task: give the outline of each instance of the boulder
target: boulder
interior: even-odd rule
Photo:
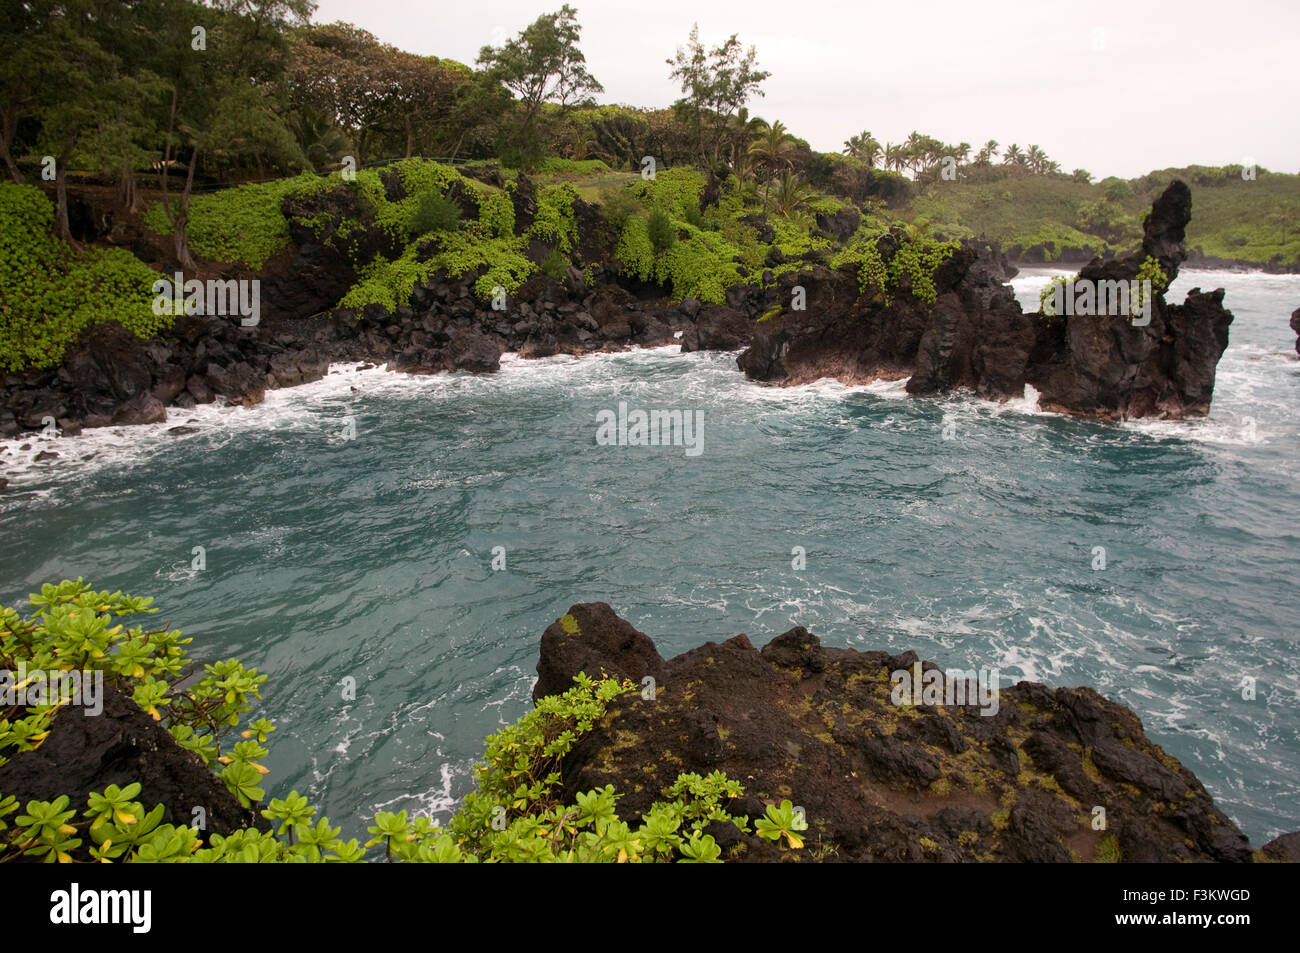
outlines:
[[[810,824],[809,847],[834,847],[840,861],[1089,861],[1117,850],[1123,860],[1249,862],[1250,844],[1189,771],[1147,737],[1135,713],[1087,688],[1055,688],[1025,681],[992,695],[895,703],[899,672],[944,680],[941,669],[908,654],[828,648],[804,628],[791,629],[758,651],[744,634],[663,660],[650,637],[622,619],[605,603],[575,604],[543,633],[534,698],[565,691],[579,672],[630,679],[638,688],[611,701],[606,714],[563,760],[561,768],[565,797],[611,783],[623,795],[616,810],[627,821],[647,811],[681,772],[721,770],[744,785],[746,799],[729,805],[733,813],[750,815],[786,798],[803,808]],[[745,834],[742,861],[780,860],[782,853],[773,843]],[[1112,823],[1109,832],[1092,828],[1092,806],[1103,804]],[[1295,844],[1283,841],[1272,848],[1279,858],[1289,856]],[[643,692],[646,675],[654,679],[655,693]]]

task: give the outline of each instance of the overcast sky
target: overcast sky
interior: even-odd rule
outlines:
[[[701,40],[710,47],[736,32],[743,44],[757,46],[759,66],[772,73],[750,111],[769,120],[780,119],[818,151],[840,151],[847,137],[866,128],[882,142],[903,140],[913,129],[948,142],[1037,144],[1068,171],[1081,166],[1096,175],[1136,176],[1157,168],[1192,164],[1219,165],[1250,160],[1277,171],[1300,172],[1300,125],[1296,110],[1296,43],[1300,35],[1300,0],[1254,0],[1248,3],[1197,2],[1008,0],[783,0],[571,0],[583,29],[581,45],[592,73],[606,88],[601,101],[652,107],[668,105],[680,95],[665,64],[698,20]],[[499,44],[545,12],[558,10],[565,0],[477,0],[470,2],[391,0],[318,0],[315,22],[351,21],[403,50],[460,60],[472,66],[482,45]]]

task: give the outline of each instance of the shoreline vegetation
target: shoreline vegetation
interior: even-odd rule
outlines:
[[[527,862],[649,863],[923,861],[1093,862],[1160,861],[1274,862],[1300,860],[1300,834],[1287,834],[1255,850],[1189,771],[1146,737],[1135,714],[1087,689],[1051,689],[1029,681],[948,703],[943,698],[899,697],[896,684],[913,672],[942,683],[946,674],[914,655],[827,648],[801,627],[757,650],[743,634],[664,660],[651,641],[602,603],[576,604],[542,634],[533,710],[489,737],[470,790],[445,826],[404,810],[369,817],[368,839],[348,838],[301,795],[270,796],[263,764],[277,727],[265,718],[251,718],[267,676],[232,659],[205,664],[199,678],[182,631],[149,623],[154,600],[94,590],[80,579],[47,586],[30,596],[30,615],[0,609],[0,661],[7,669],[92,674],[103,682],[98,717],[82,718],[71,699],[17,694],[11,683],[0,686],[0,862],[348,863],[369,860],[422,863]]]
[[[735,35],[712,47],[694,29],[667,65],[683,96],[664,110],[600,104],[603,88],[586,66],[577,11],[565,4],[469,64],[405,53],[346,23],[310,24],[311,5],[297,0],[251,15],[235,10],[143,4],[111,22],[82,18],[60,5],[35,4],[32,18],[0,33],[14,120],[0,129],[0,151],[11,181],[0,184],[0,435],[161,420],[166,408],[211,400],[254,403],[263,389],[316,378],[330,356],[381,361],[400,371],[493,370],[495,345],[531,356],[657,341],[663,325],[706,348],[737,345],[792,304],[774,298],[819,268],[858,268],[864,299],[876,284],[888,302],[935,304],[933,276],[956,248],[982,248],[999,261],[1004,280],[1021,263],[1113,261],[1143,241],[1143,213],[1175,182],[1187,182],[1197,202],[1180,255],[1191,263],[1247,262],[1265,270],[1300,270],[1300,177],[1252,166],[1188,166],[1124,180],[1065,170],[1035,145],[946,143],[916,131],[899,143],[881,142],[864,129],[835,153],[816,152],[781,120],[751,114],[770,75]],[[198,307],[181,317],[155,305],[153,283],[179,273],[189,281],[261,287],[245,312]],[[1202,412],[1209,400],[1155,397],[1065,408],[1080,413]],[[152,361],[139,359],[133,340],[159,343]],[[162,42],[141,44],[134,28],[154,30]]]
[[[1207,414],[1231,320],[1220,289],[1166,303],[1163,292],[1184,264],[1248,263],[1263,270],[1300,272],[1300,176],[1245,166],[1167,168],[1130,181],[1065,170],[1035,145],[944,143],[918,131],[896,144],[859,132],[837,153],[816,152],[779,119],[750,114],[769,75],[735,35],[712,47],[693,30],[668,64],[683,96],[664,110],[598,103],[604,88],[585,66],[577,11],[565,4],[469,64],[402,52],[349,23],[310,24],[310,0],[211,6],[180,0],[125,5],[108,18],[93,4],[34,1],[0,28],[0,155],[9,179],[0,184],[0,437],[152,423],[202,403],[258,404],[267,390],[321,379],[333,361],[374,361],[401,373],[495,372],[505,351],[527,358],[679,343],[683,350],[737,350],[748,377],[780,386],[831,375],[852,383],[905,376],[914,397],[968,388],[985,399],[1008,400],[1035,386],[1049,409],[1101,419]],[[368,818],[367,840],[347,839],[297,791],[271,793],[263,778],[275,724],[254,714],[266,676],[234,659],[195,665],[181,631],[149,624],[153,600],[94,590],[79,579],[42,587],[23,612],[0,608],[0,668],[102,675],[101,715],[81,719],[67,700],[39,696],[38,681],[0,684],[0,862],[506,862],[1300,860],[1298,833],[1255,850],[1190,772],[1146,737],[1134,713],[1088,690],[1014,685],[995,709],[890,702],[890,671],[935,669],[916,656],[829,649],[799,628],[758,650],[742,635],[668,659],[605,603],[577,603],[542,634],[534,710],[490,737],[470,791],[445,828],[403,811]],[[1019,264],[1080,263],[1078,281],[1149,287],[1143,316],[1024,313],[1006,284]]]

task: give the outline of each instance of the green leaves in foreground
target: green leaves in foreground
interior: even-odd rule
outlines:
[[[164,823],[165,806],[145,807],[139,782],[90,793],[84,811],[67,796],[25,804],[0,792],[0,864],[24,855],[52,862],[347,863],[365,860],[367,848],[381,847],[387,861],[418,863],[528,862],[638,863],[721,863],[721,848],[705,828],[720,821],[748,834],[747,820],[727,810],[744,789],[722,772],[681,774],[637,822],[626,822],[616,811],[620,794],[610,785],[562,799],[560,766],[564,756],[606,716],[609,703],[635,687],[630,681],[579,673],[568,691],[540,699],[532,711],[487,738],[485,758],[474,770],[476,784],[445,829],[430,817],[380,811],[367,829],[369,841],[348,840],[296,790],[259,811],[269,829],[248,828],[204,836],[202,828]],[[185,691],[174,688],[189,665],[180,631],[124,627],[119,618],[154,612],[152,600],[93,590],[79,579],[46,586],[30,596],[31,617],[0,608],[0,668],[98,671],[168,729],[178,744],[202,758],[246,809],[262,802],[268,739],[276,727],[264,717],[248,722],[233,745],[223,751],[220,739],[239,725],[267,677],[233,659],[205,665],[204,676]],[[60,705],[15,705],[0,709],[0,760],[40,746]],[[756,823],[759,835],[799,849],[807,822],[786,800]]]

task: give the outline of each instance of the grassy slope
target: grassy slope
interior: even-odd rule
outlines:
[[[1254,181],[1228,178],[1220,184],[1199,184],[1184,170],[1168,169],[1134,181],[1134,194],[1117,203],[1138,225],[1165,184],[1176,176],[1190,182],[1193,196],[1193,217],[1188,229],[1187,245],[1205,255],[1261,264],[1280,256],[1282,263],[1300,263],[1300,176],[1267,172]],[[1005,248],[1055,241],[1058,250],[1061,246],[1103,246],[1101,238],[1078,231],[1076,211],[1081,203],[1103,198],[1102,185],[1087,185],[1064,179],[1024,175],[989,183],[939,182],[900,211],[908,220],[927,219],[941,232],[944,224],[1000,241]],[[1286,244],[1282,242],[1282,224],[1269,218],[1289,206],[1297,209],[1287,227]],[[1115,244],[1122,246],[1134,243],[1140,235],[1135,229]]]

